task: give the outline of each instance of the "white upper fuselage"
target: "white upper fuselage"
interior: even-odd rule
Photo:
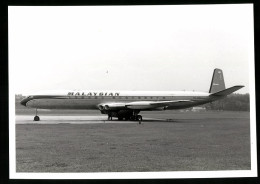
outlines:
[[[211,93],[204,92],[190,91],[122,91],[116,90],[118,91],[112,90],[108,91],[104,90],[54,90],[50,91],[45,91],[37,92],[30,94],[31,96],[38,95],[61,95],[66,96],[70,95],[77,96],[207,96]]]
[[[143,110],[150,109],[148,103],[154,103],[163,102],[176,101],[182,100],[180,105],[176,103],[167,106],[168,109],[173,109],[186,108],[192,106],[199,105],[211,101],[211,98],[209,97],[210,93],[203,92],[187,91],[114,91],[92,90],[72,90],[68,91],[61,90],[63,91],[48,91],[35,93],[29,96],[20,103],[28,107],[43,109],[98,109],[100,105],[104,105],[109,104],[115,105],[125,103],[123,104],[136,103],[142,103],[146,106],[142,106]],[[160,105],[155,105],[150,107],[152,108]],[[188,102],[182,102],[186,100]],[[139,104],[141,108],[142,104]]]

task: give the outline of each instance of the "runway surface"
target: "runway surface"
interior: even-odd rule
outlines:
[[[144,171],[192,171],[221,170],[250,170],[250,121],[248,112],[232,112],[174,113],[170,112],[158,113],[146,113],[142,114],[144,120],[140,126],[138,122],[128,121],[107,121],[107,117],[99,114],[79,115],[62,115],[54,113],[49,116],[47,112],[40,116],[41,121],[37,122],[33,121],[33,115],[16,115],[16,160],[17,172],[121,172]]]
[[[16,118],[16,124],[59,124],[63,123],[68,124],[84,124],[103,123],[138,123],[138,121],[118,121],[117,118],[113,118],[113,120],[111,121],[107,119],[107,116],[97,116],[99,115],[91,116],[66,116],[56,116],[54,115],[50,116],[46,115],[39,117],[41,118],[40,121],[33,121],[33,116],[27,115],[17,115]],[[169,119],[149,118],[145,118],[144,120],[143,118],[143,122],[154,121],[172,121]]]
[[[105,116],[54,116],[47,116],[49,115],[40,116],[40,121],[33,121],[33,116],[25,115],[20,115],[16,116],[16,124],[55,124],[64,123],[75,124],[79,124],[98,123],[105,123],[103,122],[107,120],[107,117]],[[116,121],[114,122],[119,122],[117,121]]]

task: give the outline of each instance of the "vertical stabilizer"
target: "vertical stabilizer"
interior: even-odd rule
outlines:
[[[215,93],[221,91],[225,89],[225,84],[222,70],[221,69],[217,69],[217,67],[214,71],[212,79],[210,88],[209,93]]]

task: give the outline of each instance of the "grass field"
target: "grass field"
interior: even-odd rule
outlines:
[[[249,112],[204,112],[200,113],[188,112],[182,113],[174,111],[167,111],[163,112],[150,112],[142,113],[144,120],[142,124],[132,123],[128,122],[116,123],[117,121],[102,123],[80,124],[69,124],[65,116],[62,124],[16,124],[16,167],[17,172],[120,172],[143,171],[182,171],[231,170],[246,170],[250,169],[250,129]],[[53,111],[48,114],[59,114],[63,111]],[[47,112],[39,112],[44,116]],[[101,115],[96,110],[96,115]],[[34,115],[32,111],[31,115],[32,119]],[[18,114],[24,114],[19,111]],[[95,112],[91,111],[90,115]]]

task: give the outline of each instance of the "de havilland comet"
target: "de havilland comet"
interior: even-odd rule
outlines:
[[[20,102],[24,106],[36,109],[36,114],[33,121],[38,121],[41,119],[37,115],[37,109],[74,109],[72,110],[81,109],[95,109],[100,110],[102,114],[108,114],[108,120],[112,120],[112,117],[116,117],[120,120],[129,120],[136,121],[134,120],[142,121],[142,116],[138,114],[142,111],[155,111],[179,109],[187,108],[204,104],[221,99],[245,86],[238,85],[226,89],[224,81],[223,73],[221,69],[215,69],[213,75],[210,87],[209,92],[181,91],[91,91],[87,90],[79,91],[64,91],[45,93],[31,94]]]

